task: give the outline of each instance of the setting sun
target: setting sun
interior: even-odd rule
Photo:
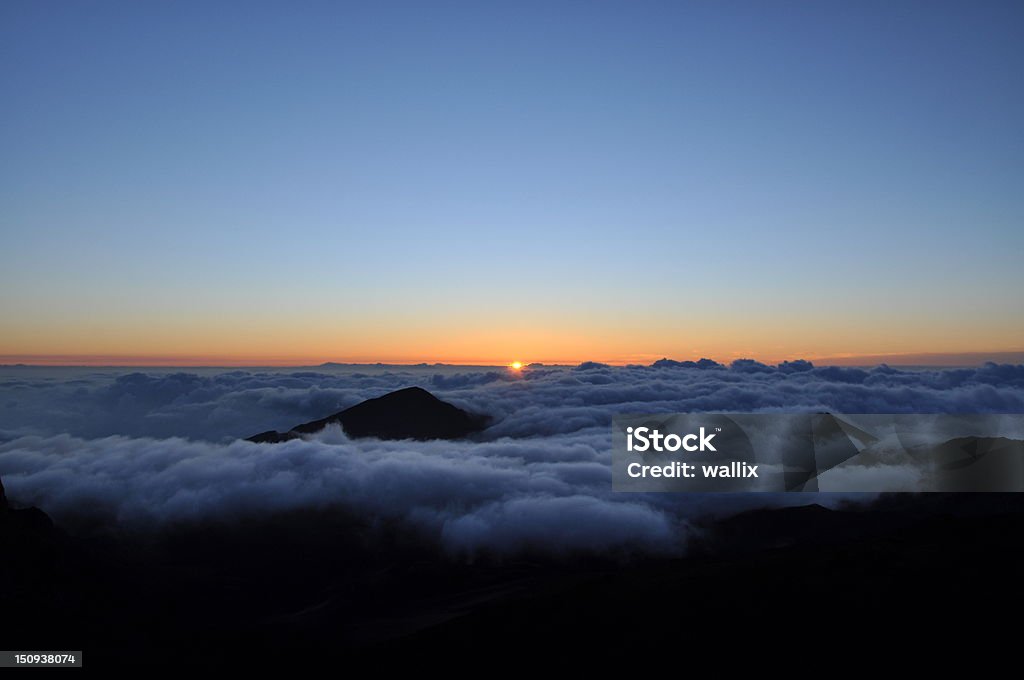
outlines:
[[[514,361],[509,365],[512,370],[521,370],[523,366],[523,364],[522,363],[518,361]]]

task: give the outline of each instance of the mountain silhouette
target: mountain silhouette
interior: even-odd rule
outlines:
[[[420,387],[409,387],[363,402],[325,418],[298,425],[283,433],[274,430],[262,432],[246,439],[258,443],[279,443],[317,432],[332,424],[339,424],[350,438],[373,437],[392,440],[403,439],[427,440],[436,439],[459,439],[484,428],[490,420],[487,416],[470,413],[440,399]]]

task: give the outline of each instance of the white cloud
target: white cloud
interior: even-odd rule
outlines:
[[[808,368],[798,370],[742,365],[735,370],[678,367],[544,368],[525,371],[521,377],[499,371],[430,368],[325,370],[313,372],[231,372],[167,373],[72,372],[55,380],[42,380],[30,369],[3,369],[0,379],[0,473],[12,501],[37,505],[66,525],[90,518],[109,526],[144,527],[197,519],[220,519],[292,509],[335,506],[363,515],[407,522],[455,553],[626,549],[672,551],[684,548],[689,519],[765,504],[839,501],[833,497],[671,494],[613,494],[610,489],[610,422],[615,413],[692,411],[975,412],[1024,413],[1024,367],[991,365],[975,369],[915,371]],[[496,415],[496,423],[473,442],[389,442],[349,439],[335,427],[310,440],[263,446],[236,439],[267,429],[282,429],[329,414],[367,398],[410,385],[421,385],[463,408]]]

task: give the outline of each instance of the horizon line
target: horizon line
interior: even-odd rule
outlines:
[[[37,367],[150,368],[312,368],[332,365],[347,366],[393,366],[416,367],[441,366],[503,368],[518,360],[525,367],[535,363],[550,366],[575,366],[588,362],[607,364],[611,366],[647,365],[664,358],[680,361],[695,361],[706,358],[726,366],[737,360],[751,359],[767,365],[777,365],[787,361],[805,360],[818,365],[849,366],[871,366],[885,364],[904,366],[950,367],[980,365],[988,362],[1001,363],[1024,363],[1024,350],[1008,351],[986,352],[920,352],[836,355],[819,357],[807,356],[766,359],[739,355],[723,361],[712,357],[677,358],[665,355],[633,361],[609,359],[555,360],[535,360],[515,358],[498,364],[488,360],[445,361],[323,360],[273,356],[236,358],[220,355],[177,355],[81,354],[26,355],[22,354],[0,355],[0,367],[33,366]]]

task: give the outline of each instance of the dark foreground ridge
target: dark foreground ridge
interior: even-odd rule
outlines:
[[[612,661],[633,662],[647,650],[680,650],[680,644],[724,656],[739,649],[769,659],[790,652],[796,643],[832,656],[865,636],[903,647],[907,630],[972,656],[978,649],[1015,650],[1016,628],[990,625],[992,617],[1024,607],[1019,581],[1024,559],[1019,538],[1024,530],[1024,494],[935,494],[884,495],[870,505],[828,509],[817,505],[750,511],[700,525],[685,555],[595,554],[480,556],[471,562],[441,551],[432,539],[401,523],[380,522],[325,508],[234,520],[185,524],[143,534],[100,527],[70,531],[0,520],[0,640],[13,649],[81,649],[93,669],[157,664],[179,668],[269,669],[322,668],[324,661],[402,670],[457,664],[471,670],[515,656],[534,667],[553,659],[596,670]]]
[[[283,433],[273,430],[248,437],[247,441],[259,443],[279,443],[317,432],[334,423],[341,425],[347,435],[353,438],[374,437],[391,440],[404,439],[426,440],[437,439],[459,439],[483,429],[490,421],[487,416],[467,412],[438,398],[420,387],[409,387],[363,402],[325,418],[299,425]]]

